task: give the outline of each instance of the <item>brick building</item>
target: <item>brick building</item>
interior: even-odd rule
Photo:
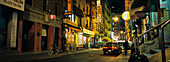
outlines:
[[[43,50],[50,50],[54,42],[57,45],[61,51],[62,47],[62,23],[64,16],[64,1],[62,0],[22,0],[25,1],[24,8],[25,6],[24,10],[19,11],[20,10],[11,9],[17,11],[18,11],[18,17],[17,21],[16,30],[16,37],[13,37],[17,40],[16,41],[14,45],[17,45],[14,47],[9,47],[8,44],[10,45],[14,43],[9,42],[7,38],[4,39],[3,44],[7,44],[3,47],[11,48],[15,48],[14,49],[18,50],[18,52],[26,52],[30,51],[37,52],[41,52]],[[52,14],[52,15],[56,15],[55,32],[54,34],[54,20],[48,18]],[[5,37],[10,37],[12,35],[9,35],[6,33],[2,35]],[[10,33],[7,29],[9,29],[10,28],[6,28],[5,32],[9,32]],[[3,5],[0,7],[7,8],[8,8],[7,6],[3,6]],[[8,27],[8,23],[5,22],[6,25],[4,26]],[[1,11],[2,12],[6,10]]]

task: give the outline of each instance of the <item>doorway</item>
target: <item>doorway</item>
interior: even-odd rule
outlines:
[[[28,51],[33,51],[34,49],[34,40],[35,32],[34,23],[30,21],[25,20],[24,22],[23,20],[23,37],[22,46],[22,50],[23,52]]]
[[[49,26],[47,25],[42,25],[42,38],[41,47],[42,49],[40,50],[47,50],[47,43],[48,31]]]

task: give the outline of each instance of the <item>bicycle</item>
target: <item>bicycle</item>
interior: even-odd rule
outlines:
[[[69,54],[69,45],[67,44],[63,45],[65,46],[65,49],[66,55]]]
[[[47,54],[51,55],[54,54],[58,54],[59,53],[59,49],[56,45],[52,45],[51,48],[50,52]]]

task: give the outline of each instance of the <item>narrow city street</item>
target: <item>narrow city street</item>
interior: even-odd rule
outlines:
[[[0,0],[0,62],[170,62],[170,4],[170,0]],[[111,51],[113,53],[107,53]]]
[[[114,60],[118,55],[113,54],[109,54],[105,55],[103,54],[102,49],[91,49],[91,51],[80,53],[76,54],[72,54],[60,56],[56,57],[48,58],[43,57],[45,58],[39,58],[31,60],[22,60],[18,62],[113,62]]]

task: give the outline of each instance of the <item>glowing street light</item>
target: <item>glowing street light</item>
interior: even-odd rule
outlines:
[[[123,33],[123,31],[120,32]]]
[[[117,17],[111,18],[115,21],[118,21],[119,18]]]
[[[122,18],[125,20],[129,20],[130,19],[130,15],[129,11],[125,11],[122,15]]]

